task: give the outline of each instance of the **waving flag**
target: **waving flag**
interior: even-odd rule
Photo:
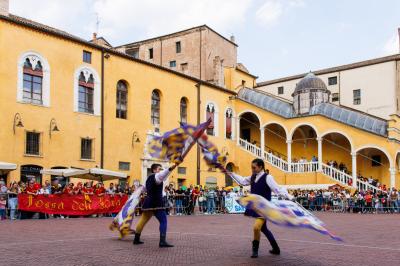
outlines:
[[[226,163],[227,158],[219,152],[217,147],[213,143],[209,141],[207,136],[203,134],[198,140],[198,142],[201,148],[204,155],[204,159],[207,163],[208,165],[219,169],[224,172],[226,172],[226,170],[224,166]]]
[[[110,230],[114,231],[116,229],[118,230],[120,235],[120,239],[124,238],[127,235],[134,233],[134,232],[131,228],[131,224],[132,224],[135,212],[135,209],[138,204],[139,203],[141,194],[143,190],[143,186],[139,186],[126,202],[119,213],[118,214],[114,219],[110,226],[109,225]]]
[[[181,163],[189,151],[197,141],[199,137],[203,134],[206,129],[211,122],[211,118],[208,121],[197,126],[193,126],[188,124],[181,123],[180,127],[167,132],[159,137],[154,137],[148,146],[149,150],[149,154],[153,157],[163,160],[168,160],[172,163]]]
[[[330,236],[333,240],[342,241],[339,237],[335,236],[328,231],[322,221],[317,218],[298,204],[294,202],[286,200],[269,201],[262,197],[258,195],[254,194],[249,194],[251,195],[237,199],[240,205],[246,208],[250,208],[259,214],[260,216],[265,218],[275,224],[283,226],[308,228],[316,231],[322,234]]]

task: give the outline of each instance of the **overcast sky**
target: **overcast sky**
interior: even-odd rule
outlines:
[[[234,35],[239,46],[238,51],[239,60],[254,74],[259,76],[258,82],[262,81],[377,57],[397,53],[399,49],[397,30],[400,25],[400,1],[395,0],[225,0],[70,0],[10,0],[10,12],[69,32],[85,39],[90,39],[93,32],[98,28],[98,34],[104,37],[114,46],[180,30],[199,25],[206,24],[227,37]],[[96,26],[97,17],[100,23]]]

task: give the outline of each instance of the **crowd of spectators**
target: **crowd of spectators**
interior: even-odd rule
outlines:
[[[370,190],[366,191],[356,191],[353,193],[345,189],[336,188],[329,190],[298,190],[288,191],[294,196],[294,200],[296,201],[304,207],[312,211],[331,211],[340,212],[363,213],[400,213],[400,193],[394,188],[387,190],[381,190],[374,192]]]
[[[307,209],[314,211],[328,211],[343,212],[366,213],[396,213],[400,212],[400,193],[394,188],[389,190],[384,186],[379,186],[380,190],[376,192],[370,190],[366,191],[356,191],[352,194],[349,190],[339,187],[328,190],[298,190],[288,191],[293,195],[295,200]],[[4,180],[0,180],[0,220],[8,218],[12,220],[19,218],[25,218],[22,213],[18,211],[18,194],[23,193],[34,195],[67,194],[70,195],[95,195],[99,196],[108,195],[131,195],[135,190],[135,186],[130,186],[127,184],[116,184],[112,183],[106,188],[102,182],[68,183],[62,186],[56,178],[52,183],[45,181],[43,186],[31,179],[29,182],[13,182],[7,187]],[[203,214],[207,215],[211,214],[226,213],[225,204],[225,197],[228,193],[232,193],[238,196],[245,196],[248,192],[242,187],[235,188],[192,186],[187,187],[181,186],[175,189],[173,183],[164,188],[164,202],[168,215],[180,215]],[[346,170],[345,166],[338,165],[332,162],[332,166]],[[140,214],[140,205],[146,195],[144,192],[141,196],[138,214]],[[366,182],[373,184],[375,181],[371,178],[367,178]],[[64,217],[60,215],[55,215],[51,217]]]
[[[102,182],[96,182],[90,181],[83,183],[68,183],[62,186],[56,178],[52,183],[46,180],[43,185],[39,184],[33,178],[26,183],[22,182],[13,182],[7,187],[4,180],[0,180],[0,219],[5,219],[7,217],[12,220],[19,218],[26,218],[23,212],[18,212],[18,194],[23,193],[34,195],[55,195],[59,194],[74,195],[94,195],[98,196],[111,195],[131,195],[135,190],[135,186],[130,186],[127,184],[116,184],[112,183],[106,188]],[[242,187],[235,190],[216,187],[190,186],[189,187],[179,186],[176,190],[172,184],[171,184],[164,188],[164,201],[168,215],[190,215],[195,212],[206,215],[210,214],[225,213],[225,195],[230,192],[240,195],[245,195]],[[140,210],[140,206],[146,195],[142,194],[138,209]],[[49,216],[40,214],[40,218],[45,218]],[[51,217],[64,217],[61,215],[55,215]]]

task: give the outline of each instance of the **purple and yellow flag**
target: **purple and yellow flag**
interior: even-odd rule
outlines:
[[[135,215],[135,209],[138,204],[140,200],[141,194],[143,191],[143,186],[139,186],[129,198],[126,202],[109,227],[113,232],[116,228],[119,232],[119,238],[121,239],[130,234],[134,234],[134,230],[130,229]]]
[[[269,201],[263,197],[255,194],[250,194],[250,195],[243,197],[237,199],[238,203],[244,207],[253,210],[260,215],[273,223],[281,226],[298,227],[308,228],[328,236],[337,241],[342,241],[342,239],[329,232],[325,227],[324,223],[317,218],[308,211],[298,204],[292,201],[286,200]]]
[[[227,160],[226,156],[221,154],[218,150],[217,146],[208,140],[208,138],[204,133],[198,140],[198,142],[202,150],[203,156],[204,154],[204,159],[208,165],[219,169],[223,172],[227,172],[224,166],[226,164],[226,160]]]
[[[154,137],[148,146],[149,153],[152,157],[157,158],[163,160],[168,160],[172,163],[181,163],[190,150],[197,141],[203,134],[206,129],[211,122],[211,118],[207,121],[197,126],[193,126],[188,124],[181,123],[180,127],[167,132],[162,135],[158,137]]]

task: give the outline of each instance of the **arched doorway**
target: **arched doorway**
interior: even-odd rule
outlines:
[[[389,155],[382,150],[376,147],[364,147],[356,150],[357,162],[357,176],[359,180],[370,183],[375,186],[385,186],[389,188],[391,184],[389,167],[391,167]]]
[[[233,181],[231,177],[227,174],[225,174],[225,187],[231,186],[233,185]],[[226,170],[229,172],[234,172],[234,164],[231,162],[229,162],[226,166]]]
[[[348,137],[347,137],[341,133],[335,132],[331,132],[323,135],[322,138],[322,159],[323,163],[338,169],[343,172],[350,175],[352,174],[352,159],[351,155],[352,149],[352,145]]]
[[[260,147],[260,121],[258,117],[254,113],[250,112],[246,112],[240,115],[240,138],[247,141],[248,142],[257,146]]]
[[[293,132],[291,138],[292,142],[291,147],[291,160],[292,164],[293,172],[316,171],[318,166],[317,167],[318,159],[318,148],[317,133],[313,126],[307,125],[300,125],[291,132]],[[313,162],[314,164],[311,169],[308,169],[306,165],[309,162]]]
[[[40,172],[43,168],[43,167],[36,165],[22,165],[21,168],[20,173],[21,171],[21,181],[26,183],[27,182],[32,179],[34,179],[37,183],[41,184],[42,182],[42,175]]]

